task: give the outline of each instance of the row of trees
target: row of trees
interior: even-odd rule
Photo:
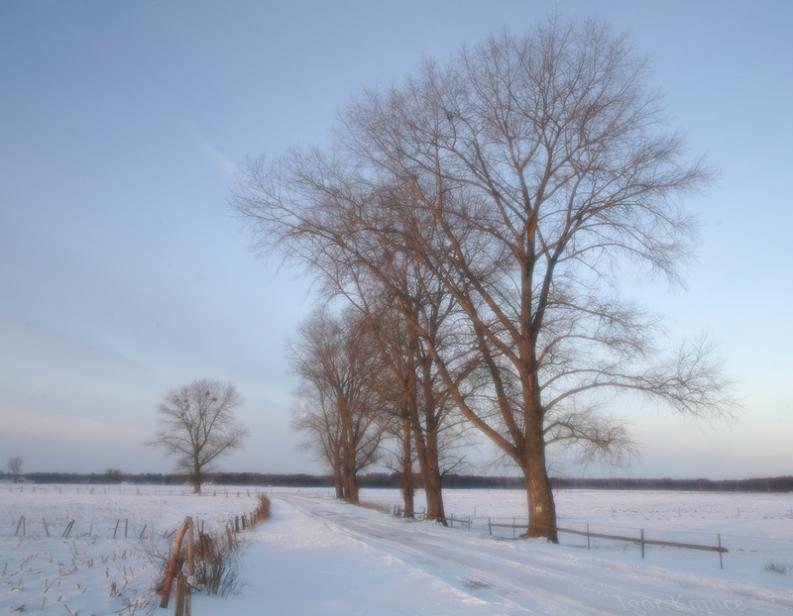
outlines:
[[[442,475],[454,469],[460,461],[453,453],[464,433],[464,427],[431,359],[405,322],[381,305],[369,307],[348,307],[337,316],[324,309],[316,312],[303,326],[293,356],[294,366],[303,383],[299,391],[295,426],[306,432],[332,470],[338,498],[358,502],[357,474],[377,459],[383,460],[380,446],[386,439],[394,444],[390,458],[384,461],[399,472],[406,514],[412,516],[414,511],[415,471],[419,471],[427,502],[427,517],[445,523],[442,495]]]
[[[555,507],[547,470],[546,448],[562,443],[578,447],[584,455],[617,453],[631,446],[623,423],[602,411],[614,392],[635,392],[665,403],[678,412],[702,416],[725,409],[722,379],[703,343],[683,344],[666,354],[656,344],[661,334],[656,318],[618,292],[622,272],[652,271],[674,279],[692,244],[691,219],[678,207],[678,197],[703,185],[708,173],[698,162],[686,162],[680,137],[666,129],[658,97],[644,86],[645,66],[625,41],[597,22],[565,23],[552,19],[520,37],[506,34],[462,51],[446,65],[429,62],[403,86],[363,95],[343,113],[333,145],[322,151],[294,152],[270,163],[252,162],[233,199],[264,249],[277,249],[312,268],[328,297],[342,298],[346,306],[335,315],[321,311],[303,328],[295,364],[306,385],[298,423],[314,434],[335,473],[339,495],[356,500],[355,473],[371,460],[384,433],[401,442],[405,510],[412,511],[411,464],[416,458],[427,490],[429,517],[443,518],[440,484],[443,429],[463,422],[491,440],[522,471],[529,504],[529,535],[556,539]]]

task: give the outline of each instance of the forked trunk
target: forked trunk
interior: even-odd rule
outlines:
[[[424,479],[424,485],[429,509],[429,503],[432,502],[433,517],[430,519],[435,519],[446,525],[445,510],[443,501],[442,486],[442,479],[440,471],[440,463],[438,455],[437,430],[432,428],[427,430],[426,437],[426,448],[427,470]]]
[[[417,404],[412,410],[414,414],[413,420],[416,428],[416,444],[427,504],[426,519],[435,520],[447,526],[444,510],[441,487],[440,464],[438,457],[438,441],[437,422],[435,416],[436,410],[431,371],[431,360],[429,356],[424,356],[420,363],[422,376],[421,383],[423,391],[423,413],[426,429],[422,431]]]
[[[440,522],[445,526],[447,523],[443,511],[443,506],[442,497],[440,489],[440,480],[437,459],[432,460],[425,442],[424,435],[420,432],[414,429],[417,453],[422,481],[425,493],[427,506],[426,513],[426,519]]]

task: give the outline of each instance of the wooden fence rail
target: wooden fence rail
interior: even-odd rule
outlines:
[[[683,549],[705,551],[718,553],[720,568],[723,568],[723,554],[729,551],[722,545],[721,534],[716,534],[716,545],[712,545],[654,539],[646,539],[644,529],[640,529],[638,537],[627,535],[610,534],[591,531],[588,522],[585,530],[561,527],[556,527],[556,532],[587,537],[587,549],[591,548],[591,539],[595,538],[640,544],[641,550],[641,556],[645,559],[645,547],[650,545]],[[492,536],[494,528],[506,528],[512,530],[512,535],[515,540],[518,536],[517,530],[525,531],[529,523],[518,522],[518,517],[513,517],[511,523],[497,522],[487,517],[488,534]],[[451,514],[445,519],[452,529],[456,524],[470,530],[473,521],[471,517],[461,518]],[[405,517],[403,508],[398,505],[393,505],[393,515],[397,517]],[[421,521],[426,520],[426,511],[415,513],[413,517]]]
[[[591,531],[588,522],[585,530],[556,527],[557,532],[587,537],[587,548],[591,548],[591,539],[596,538],[641,544],[641,557],[645,558],[645,546],[652,545],[692,550],[715,552],[719,554],[720,569],[723,568],[723,554],[729,551],[722,545],[721,534],[716,534],[716,545],[701,544],[653,539],[646,539],[644,529],[640,529],[639,537],[634,536],[609,534]],[[489,535],[492,535],[492,528],[512,528],[514,539],[516,529],[526,529],[528,524],[518,524],[513,520],[512,524],[494,522],[488,517],[488,525]]]
[[[445,520],[449,526],[453,528],[456,524],[470,530],[471,525],[473,520],[469,517],[462,518],[460,517],[455,517],[453,513],[445,518]],[[408,517],[400,506],[396,505],[393,508],[392,512],[395,517]],[[420,512],[415,512],[412,518],[418,521],[426,521],[426,508]]]

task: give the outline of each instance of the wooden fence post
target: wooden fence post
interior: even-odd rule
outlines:
[[[640,529],[641,539],[641,557],[644,558],[645,556],[645,544],[644,529]]]
[[[589,522],[587,522],[586,527],[587,547],[589,549],[591,549],[590,542],[590,527]]]
[[[177,575],[177,578],[175,594],[174,616],[184,616],[186,585],[185,575],[180,571]]]
[[[492,536],[492,532],[491,519],[489,515],[488,518],[488,530],[489,536]]]
[[[194,532],[192,518],[190,521],[188,533],[187,558],[187,568],[188,576],[193,576],[194,572],[194,557],[193,553],[194,547]]]
[[[47,522],[45,518],[42,518],[42,520],[45,531],[47,537],[50,537],[50,532],[49,534],[48,526]]]
[[[21,515],[18,522],[15,532],[15,537],[19,535],[20,529],[24,528],[23,527],[24,521],[24,515]],[[24,533],[23,531],[23,535],[24,537]]]
[[[723,553],[720,533],[718,534],[717,535],[717,543],[719,556],[720,564],[720,569],[723,569]]]
[[[179,530],[173,543],[162,587],[160,607],[165,609],[168,605],[172,581],[175,575],[181,549],[182,543],[188,527],[192,527],[192,518],[186,517]]]

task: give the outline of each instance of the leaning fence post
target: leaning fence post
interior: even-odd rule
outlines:
[[[186,532],[192,524],[191,518],[187,516],[182,524],[173,542],[165,575],[162,586],[161,595],[160,607],[164,608],[168,606],[169,597],[173,578],[175,574],[183,539]]]
[[[586,525],[587,548],[591,550],[590,543],[590,526],[588,521]]]
[[[488,518],[488,532],[489,536],[492,536],[492,530],[491,519],[489,515]]]
[[[116,536],[120,522],[120,518],[119,520],[118,518],[114,529],[113,538],[114,540],[116,537]]]
[[[48,526],[47,522],[45,518],[42,518],[42,520],[45,531],[47,537],[50,537],[50,532],[49,534]]]
[[[188,537],[187,552],[187,568],[188,576],[193,576],[194,572],[193,562],[194,562],[193,552],[194,546],[194,527],[193,523],[192,518],[187,518],[189,521]]]
[[[124,534],[126,540],[128,537],[128,518],[126,518],[125,521]]]
[[[641,541],[641,557],[644,558],[645,556],[645,546],[644,529],[640,529]]]
[[[723,552],[720,532],[717,536],[718,549],[720,565],[720,569],[723,569]]]

